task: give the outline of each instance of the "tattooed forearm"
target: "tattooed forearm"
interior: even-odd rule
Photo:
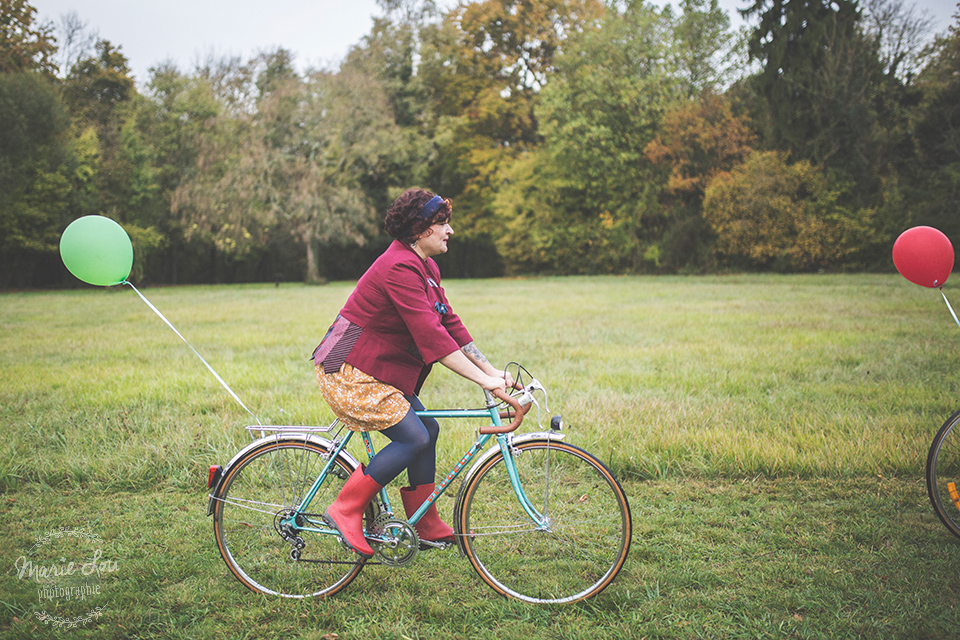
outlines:
[[[466,345],[462,347],[462,351],[471,359],[480,364],[489,364],[489,362],[485,356],[478,349],[472,341]]]

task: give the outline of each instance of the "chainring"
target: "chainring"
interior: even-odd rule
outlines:
[[[376,518],[372,526],[372,535],[381,540],[376,546],[376,554],[385,565],[392,566],[403,566],[411,562],[416,556],[419,551],[419,539],[413,526],[406,521],[392,517],[392,514],[384,514]]]

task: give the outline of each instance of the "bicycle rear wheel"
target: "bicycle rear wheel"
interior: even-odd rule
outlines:
[[[502,453],[495,454],[467,479],[457,522],[467,556],[483,580],[502,595],[533,603],[572,603],[594,596],[610,584],[622,567],[627,557],[631,540],[632,524],[628,501],[620,485],[607,468],[591,454],[565,443],[543,439],[516,443],[513,447],[518,476],[527,496],[537,511],[547,519],[545,525],[539,528],[521,506],[511,485]]]
[[[926,469],[926,478],[928,494],[936,514],[951,533],[960,538],[960,435],[956,428],[960,420],[960,410],[947,419],[935,436],[929,451]]]
[[[331,596],[347,586],[361,571],[366,560],[343,546],[336,535],[292,531],[281,523],[302,501],[329,457],[325,445],[304,439],[287,438],[272,440],[254,448],[228,468],[214,498],[214,531],[219,551],[233,575],[251,590],[269,595],[297,598]],[[299,525],[322,527],[322,511],[333,502],[353,470],[346,459],[338,456],[313,500],[310,513],[304,513]],[[371,503],[366,512],[367,527],[372,523],[375,508]]]

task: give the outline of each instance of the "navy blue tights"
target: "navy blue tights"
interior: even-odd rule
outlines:
[[[425,408],[415,395],[405,396],[412,407],[400,422],[379,432],[392,441],[376,454],[367,467],[366,474],[372,477],[379,485],[386,485],[396,477],[406,468],[410,487],[435,482],[436,452],[436,445],[439,433],[439,424],[434,418],[421,418],[414,413]]]

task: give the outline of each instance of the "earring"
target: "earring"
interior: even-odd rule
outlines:
[[[415,240],[414,242],[410,244],[410,246],[412,249],[416,249],[417,247],[418,240]]]

